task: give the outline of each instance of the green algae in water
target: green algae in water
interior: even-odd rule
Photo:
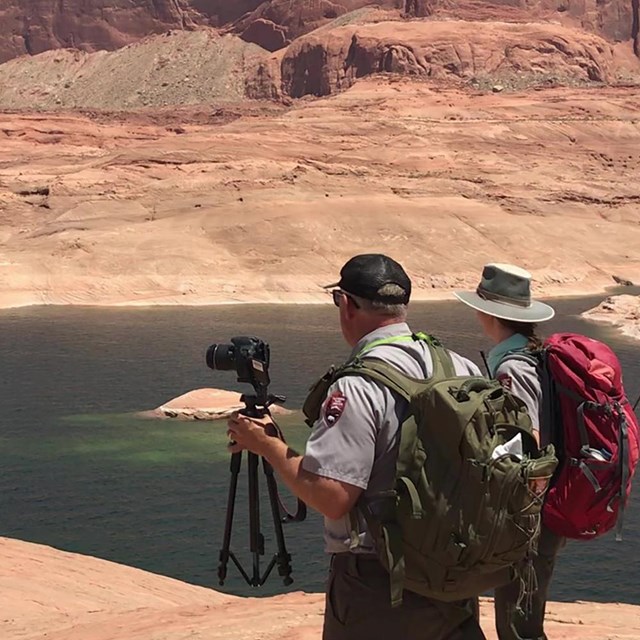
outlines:
[[[230,457],[227,449],[226,420],[206,420],[151,419],[132,414],[83,414],[62,417],[57,419],[59,427],[55,434],[35,441],[29,440],[28,446],[23,446],[22,438],[3,439],[0,443],[0,448],[4,453],[27,457],[31,459],[50,458],[54,453],[58,457],[81,459],[85,462],[98,458],[103,465],[110,461],[133,466],[144,466],[223,462]],[[302,452],[310,430],[304,425],[302,414],[298,412],[285,416],[280,416],[276,419],[284,432],[288,443],[298,451]]]

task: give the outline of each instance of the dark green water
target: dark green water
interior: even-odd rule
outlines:
[[[223,525],[229,474],[224,423],[149,421],[131,417],[130,412],[151,408],[187,390],[207,385],[242,390],[231,373],[212,372],[204,365],[203,352],[211,342],[225,342],[234,335],[255,334],[271,343],[273,392],[287,394],[287,407],[298,408],[312,379],[349,353],[340,336],[334,307],[248,305],[201,308],[104,309],[84,308],[33,308],[0,312],[0,534],[117,561],[186,581],[217,588],[216,569]],[[612,535],[591,543],[570,543],[560,560],[553,589],[554,598],[640,602],[637,560],[640,555],[640,491],[637,487],[626,517],[624,542],[615,544]],[[483,345],[472,314],[455,302],[414,304],[410,324],[440,336],[451,347],[478,361],[477,350]],[[629,396],[640,394],[640,344],[617,336],[612,329],[584,322],[575,315],[599,302],[598,298],[555,301],[559,316],[548,329],[580,331],[610,342],[622,359]],[[287,525],[285,531],[293,562],[294,589],[322,590],[326,563],[321,550],[320,518],[312,513],[305,523]],[[223,589],[234,593],[271,594],[286,590],[275,574],[260,591],[248,589],[232,569]],[[248,546],[244,492],[238,500],[234,546],[239,552]],[[295,416],[282,421],[289,441],[301,450],[308,432]],[[272,532],[267,508],[262,515],[265,534]]]

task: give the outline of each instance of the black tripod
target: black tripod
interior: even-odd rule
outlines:
[[[223,545],[220,551],[218,571],[219,584],[223,586],[227,573],[227,566],[230,558],[247,583],[255,587],[263,585],[277,563],[278,572],[287,587],[294,581],[291,577],[291,557],[286,548],[282,524],[291,521],[303,521],[306,516],[306,505],[299,500],[296,514],[292,515],[285,509],[280,500],[273,469],[266,459],[262,459],[263,469],[266,479],[277,544],[277,551],[271,559],[262,575],[260,571],[260,556],[264,555],[264,537],[260,529],[260,513],[258,477],[259,456],[248,451],[248,479],[250,550],[252,554],[253,564],[251,577],[245,570],[230,547],[238,477],[241,465],[242,453],[232,454],[230,465],[231,479],[229,488]],[[265,395],[264,399],[254,395],[241,395],[246,408],[241,412],[249,417],[263,417],[269,414],[269,406],[275,402],[285,402],[282,396]],[[283,438],[278,428],[278,437]]]

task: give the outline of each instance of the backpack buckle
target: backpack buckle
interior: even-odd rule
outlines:
[[[448,389],[448,393],[458,402],[466,402],[470,400],[470,395],[465,389],[457,387],[451,386]]]

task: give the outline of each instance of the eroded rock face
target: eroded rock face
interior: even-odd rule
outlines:
[[[293,40],[351,12],[373,5],[384,8],[395,9],[404,9],[405,0],[382,0],[375,2],[368,0],[317,0],[311,2],[284,0],[272,0],[261,3],[256,10],[240,19],[233,27],[244,39],[257,44],[271,51],[275,51],[273,37],[269,31],[272,30],[282,34],[283,39],[278,49],[290,44]],[[428,15],[419,12],[412,15]]]
[[[636,55],[640,55],[640,0],[513,0],[499,1],[483,0],[479,2],[464,0],[457,2],[450,0],[369,0],[318,0],[311,2],[284,0],[270,0],[260,3],[255,11],[241,19],[234,27],[242,31],[256,19],[264,19],[284,28],[288,42],[315,29],[330,20],[364,7],[373,5],[386,9],[397,9],[399,14],[412,18],[433,17],[474,21],[481,20],[505,20],[523,22],[544,19],[579,27],[615,42],[634,41]],[[259,40],[251,41],[261,44]]]
[[[24,54],[36,54],[51,49],[71,47],[87,51],[116,49],[150,34],[159,33],[169,28],[192,28],[200,16],[191,10],[189,3],[178,0],[114,0],[107,2],[103,0],[71,0],[64,2],[53,0],[7,0],[0,9],[0,32],[3,36],[0,46],[0,62]]]
[[[245,38],[270,50],[284,46],[297,36],[308,32],[349,11],[368,5],[401,6],[404,0],[384,0],[378,3],[367,0],[318,0],[311,2],[295,0],[172,0],[66,0],[4,0],[0,9],[0,63],[23,54],[37,54],[50,49],[77,48],[84,51],[113,50],[134,42],[148,35],[160,33],[169,29],[191,29],[200,26],[212,26],[227,29],[243,34]]]
[[[487,75],[495,78],[528,75],[532,77],[555,77],[565,80],[605,82],[609,79],[612,63],[612,46],[597,36],[551,24],[484,23],[480,30],[477,23],[456,21],[421,21],[405,23],[391,22],[371,25],[349,26],[299,38],[287,51],[282,62],[282,91],[293,98],[308,95],[324,96],[349,88],[357,78],[379,72],[439,78],[454,76],[461,79],[471,79]]]
[[[113,50],[149,35],[176,28],[191,29],[203,25],[229,29],[246,39],[272,51],[290,44],[294,39],[336,19],[342,19],[347,13],[373,6],[397,11],[397,15],[469,20],[504,20],[524,22],[541,19],[548,19],[584,28],[613,41],[635,40],[636,53],[640,54],[639,24],[640,20],[639,0],[515,0],[504,2],[453,2],[449,0],[292,0],[115,0],[108,2],[101,0],[4,0],[0,9],[0,62],[25,54],[35,54],[51,49],[70,47],[86,51]]]

